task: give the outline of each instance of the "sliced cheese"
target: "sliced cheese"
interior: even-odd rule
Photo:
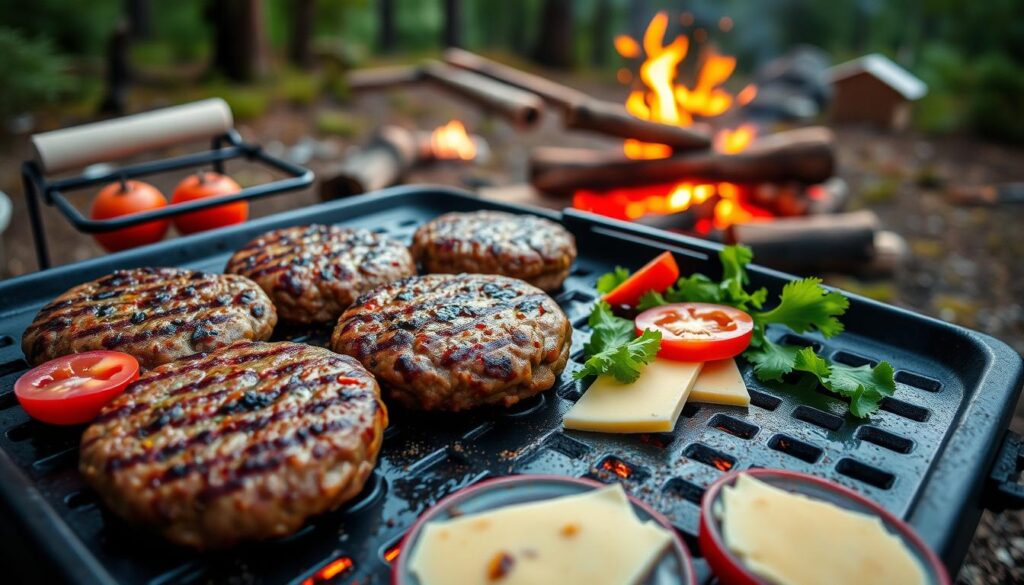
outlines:
[[[739,406],[748,406],[750,402],[750,397],[743,378],[734,359],[705,362],[689,396],[689,401]]]
[[[925,583],[925,574],[920,564],[899,538],[888,532],[879,518],[777,488],[742,473],[734,485],[723,490],[721,515],[723,536],[727,546],[751,572],[769,582],[787,585],[806,585],[826,583],[833,585],[852,585],[891,584],[912,585]]]
[[[422,585],[532,585],[551,584],[574,585],[620,585],[640,583],[671,543],[672,537],[668,531],[652,522],[643,522],[638,519],[619,484],[582,494],[501,508],[497,510],[426,524],[412,553],[410,568]]]
[[[624,384],[609,376],[599,376],[577,402],[563,417],[564,428],[577,430],[620,433],[663,432],[672,431],[701,368],[701,363],[680,362],[656,358],[653,362],[643,368],[639,377],[634,383]]]

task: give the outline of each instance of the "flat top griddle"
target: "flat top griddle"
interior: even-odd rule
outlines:
[[[580,255],[564,288],[553,295],[574,325],[572,360],[554,388],[508,410],[484,410],[456,415],[426,415],[393,408],[379,464],[363,493],[340,510],[318,517],[292,537],[201,556],[173,545],[108,515],[76,474],[80,428],[53,428],[30,420],[12,394],[13,383],[27,367],[19,348],[21,334],[41,306],[71,286],[125,267],[174,266],[221,272],[231,252],[264,230],[316,222],[365,227],[407,242],[418,225],[444,212],[480,209],[528,211],[440,188],[407,187],[297,210],[229,228],[0,282],[0,502],[19,529],[19,544],[42,555],[48,570],[69,581],[85,583],[254,583],[385,582],[400,539],[419,514],[444,495],[485,478],[515,473],[543,473],[622,482],[627,490],[669,517],[700,561],[696,540],[700,499],[706,486],[725,471],[761,467],[788,468],[829,478],[862,493],[910,522],[955,573],[978,521],[994,461],[999,457],[1003,492],[1014,493],[1013,466],[1017,464],[1016,444],[1003,445],[1004,432],[1022,384],[1021,358],[1006,345],[988,336],[855,296],[844,320],[848,331],[834,339],[789,334],[787,342],[815,346],[838,362],[857,365],[887,360],[896,368],[897,391],[869,421],[852,418],[843,399],[799,379],[764,385],[743,369],[753,402],[748,408],[689,403],[673,433],[618,435],[562,431],[561,416],[586,388],[569,375],[580,367],[596,277],[616,265],[636,268],[664,249],[674,252],[684,274],[696,271],[718,276],[717,248],[705,242],[569,210],[561,214],[530,211],[562,222],[576,237]],[[325,344],[330,329],[304,330],[279,327],[274,338]],[[750,271],[754,286],[767,286],[774,297],[789,277],[757,266]],[[771,330],[774,339],[788,335]]]

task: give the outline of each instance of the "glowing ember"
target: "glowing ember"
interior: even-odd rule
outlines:
[[[400,544],[395,544],[386,550],[383,555],[385,561],[390,564],[394,562],[400,554]]]
[[[630,466],[622,460],[610,458],[602,462],[602,468],[613,473],[623,479],[628,479],[632,474],[632,470]]]
[[[685,127],[693,125],[696,117],[704,119],[718,117],[737,105],[744,106],[757,96],[757,87],[751,83],[734,95],[723,87],[736,68],[736,58],[720,54],[709,47],[701,51],[693,85],[688,85],[679,79],[679,71],[690,51],[690,38],[679,34],[666,45],[665,36],[670,22],[667,12],[660,12],[651,20],[640,42],[624,34],[614,38],[615,50],[626,59],[643,59],[636,77],[619,73],[620,82],[633,84],[625,103],[627,111],[638,118]],[[740,188],[730,183],[702,183],[692,180],[676,184],[612,190],[605,192],[578,191],[574,197],[574,206],[614,217],[633,220],[648,215],[678,213],[717,197],[712,214],[697,222],[698,230],[724,229],[733,224],[771,215],[740,200]],[[724,154],[742,153],[757,137],[757,128],[752,124],[743,124],[736,128],[721,129],[713,139],[714,150]],[[631,159],[658,159],[672,156],[672,147],[627,138],[623,146],[624,154]],[[733,20],[725,16],[719,23],[719,29],[727,31],[733,28]],[[693,25],[693,14],[683,13],[678,21],[685,26]],[[694,41],[701,42],[696,33],[708,34],[703,28],[694,32]]]
[[[448,123],[434,130],[430,139],[431,151],[435,157],[439,159],[462,160],[468,161],[474,159],[477,154],[476,146],[473,140],[469,135],[463,123],[458,120],[453,120]]]
[[[350,557],[342,556],[328,563],[318,570],[310,577],[303,580],[301,585],[312,585],[327,582],[344,573],[350,570],[354,567],[354,562]]]

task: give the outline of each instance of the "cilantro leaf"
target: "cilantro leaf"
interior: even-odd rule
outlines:
[[[609,348],[625,344],[636,337],[634,322],[614,315],[609,304],[604,301],[597,301],[588,319],[588,324],[592,331],[590,339],[584,346],[585,353],[589,356],[599,354]]]
[[[795,367],[798,348],[791,346],[782,345],[763,339],[759,347],[755,348],[753,345],[742,355],[754,365],[755,374],[761,381],[781,380],[784,375],[790,373]]]
[[[597,279],[596,288],[599,293],[605,294],[613,290],[628,279],[630,275],[630,271],[624,267],[616,266],[612,272],[603,274]]]
[[[760,326],[775,323],[784,325],[799,334],[816,328],[827,338],[843,332],[843,326],[837,317],[844,314],[849,305],[848,299],[837,291],[828,291],[821,286],[821,278],[806,278],[787,283],[783,289],[778,306],[768,311],[757,313],[754,317]]]
[[[809,373],[815,376],[821,380],[826,380],[831,374],[830,366],[826,360],[815,353],[813,349],[809,347],[805,347],[796,352],[793,368],[795,370]]]
[[[650,308],[663,305],[670,303],[662,294],[654,290],[650,290],[643,294],[640,299],[636,308],[639,311],[644,311]]]
[[[895,393],[894,368],[887,362],[883,361],[873,368],[866,365],[855,367],[839,364],[833,364],[831,368],[831,374],[825,382],[825,386],[834,392],[851,397],[850,412],[858,417],[866,417],[878,410],[882,399]]]
[[[584,364],[583,368],[572,375],[576,379],[580,379],[590,376],[605,374],[611,375],[617,380],[624,383],[633,383],[639,377],[641,368],[645,365],[653,361],[660,347],[661,332],[649,329],[644,331],[642,335],[631,340],[626,343],[607,347],[602,351],[590,356]]]

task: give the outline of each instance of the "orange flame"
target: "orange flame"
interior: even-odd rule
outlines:
[[[350,557],[342,556],[328,563],[318,570],[311,576],[302,581],[302,585],[312,585],[327,582],[340,575],[350,570],[354,567],[354,562]]]
[[[625,462],[619,459],[609,458],[602,463],[602,467],[607,470],[624,479],[628,479],[632,474],[632,468]]]
[[[473,160],[477,154],[477,149],[473,140],[469,135],[463,123],[458,120],[454,120],[436,129],[431,133],[430,142],[431,151],[435,157],[439,159],[462,160],[466,161]]]
[[[723,87],[735,70],[737,59],[708,48],[702,51],[692,87],[679,80],[680,67],[688,56],[691,42],[685,35],[678,35],[666,45],[665,38],[669,23],[668,13],[662,11],[654,16],[640,41],[626,35],[617,35],[614,40],[615,50],[626,59],[643,58],[636,78],[620,74],[620,81],[634,85],[625,102],[626,110],[638,118],[685,127],[693,125],[695,117],[712,118],[722,115],[735,105],[747,105],[757,94],[757,87],[751,83],[734,95]],[[699,183],[684,181],[665,189],[660,186],[637,189],[619,189],[602,195],[585,191],[578,192],[574,197],[574,206],[625,219],[637,219],[649,214],[678,213],[718,196],[711,217],[697,225],[709,230],[712,226],[722,230],[731,225],[771,215],[740,201],[740,188],[730,183]],[[734,154],[744,151],[756,139],[757,129],[753,124],[743,124],[735,128],[721,129],[712,140],[715,150],[724,154]],[[657,159],[672,156],[672,147],[627,138],[623,146],[624,154],[631,159]],[[725,16],[718,22],[720,30],[727,31],[733,28],[733,20]],[[683,13],[678,21],[685,27],[694,24],[693,14]],[[699,29],[692,33],[699,44],[698,34],[706,36],[707,31]]]

